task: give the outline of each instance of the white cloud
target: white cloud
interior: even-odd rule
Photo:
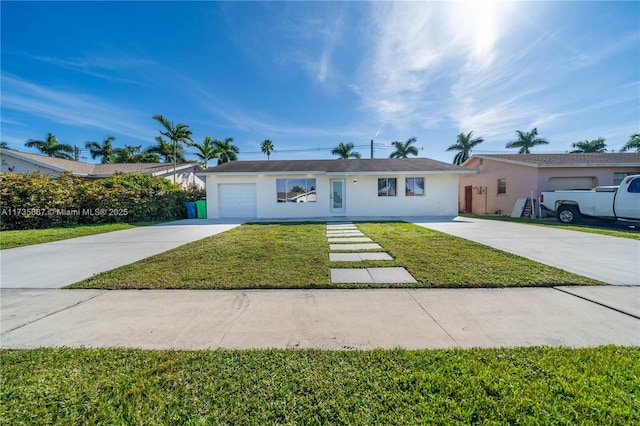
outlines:
[[[94,128],[125,135],[142,140],[148,139],[156,132],[152,128],[132,123],[143,122],[147,117],[137,111],[133,111],[120,105],[110,104],[101,99],[84,94],[61,90],[52,89],[3,73],[2,78],[2,101],[3,109],[18,111],[51,120],[55,122],[82,127]]]
[[[361,67],[363,77],[356,87],[364,105],[373,111],[381,122],[397,128],[408,128],[418,126],[425,128],[441,123],[446,116],[450,95],[449,88],[456,75],[462,72],[475,76],[492,65],[495,55],[495,44],[502,34],[502,16],[508,8],[499,9],[496,2],[483,2],[481,7],[477,7],[475,2],[394,2],[390,3],[373,3],[371,12],[372,30],[366,34],[370,37],[370,47]]]

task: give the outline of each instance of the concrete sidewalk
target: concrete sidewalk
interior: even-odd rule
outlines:
[[[0,288],[60,288],[90,277],[95,274],[134,262],[227,230],[237,226],[242,222],[226,223],[220,221],[196,219],[197,220],[183,220],[71,239],[5,250],[0,251]]]
[[[57,346],[80,347],[129,347],[150,349],[261,348],[308,348],[331,349],[490,347],[509,347],[538,345],[588,347],[610,344],[640,346],[640,287],[594,287],[475,289],[293,290],[221,291],[166,290],[162,291],[46,290],[1,289],[0,347],[20,349]]]
[[[608,236],[548,227],[463,217],[458,217],[452,220],[432,218],[403,218],[407,222],[484,244],[508,252],[522,256],[538,262],[614,285],[633,285],[640,286],[640,240]]]

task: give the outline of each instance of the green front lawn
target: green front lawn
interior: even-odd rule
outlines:
[[[627,238],[640,240],[640,231],[638,228],[634,229],[625,228],[622,222],[614,227],[603,224],[594,219],[589,219],[580,224],[574,225],[560,223],[554,218],[540,218],[536,219],[526,218],[512,218],[508,216],[498,216],[463,214],[459,216],[474,218],[507,222],[511,222],[525,224],[541,226],[554,227],[570,230],[617,237]]]
[[[330,283],[329,268],[338,267],[403,266],[418,280],[417,284],[403,285],[416,287],[543,286],[566,284],[599,284],[595,281],[550,267],[476,243],[404,222],[385,223],[357,223],[358,227],[394,257],[393,261],[329,263],[329,244],[325,235],[325,223],[279,224],[246,224],[228,231],[113,270],[102,273],[72,286],[72,288],[145,289],[186,288],[203,289],[363,287],[367,284],[334,284]]]
[[[150,223],[138,223],[134,224],[120,223],[93,225],[81,225],[66,227],[29,230],[22,230],[0,231],[0,249],[7,249],[62,240],[104,233],[132,228],[152,224]]]
[[[640,414],[640,348],[607,346],[589,349],[535,347],[518,349],[384,350],[346,352],[313,350],[187,351],[151,351],[116,349],[41,349],[25,351],[0,351],[0,424],[270,424],[565,424],[624,425],[637,424]]]

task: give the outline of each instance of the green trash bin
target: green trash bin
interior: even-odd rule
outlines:
[[[198,219],[203,219],[207,218],[207,214],[206,201],[204,200],[199,200],[195,202],[196,206],[197,216]]]

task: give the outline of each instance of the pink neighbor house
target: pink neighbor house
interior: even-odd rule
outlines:
[[[589,189],[597,186],[618,185],[624,177],[633,174],[640,174],[640,153],[568,153],[564,154],[508,154],[474,155],[463,163],[463,167],[475,170],[476,174],[461,174],[459,192],[460,211],[466,213],[511,215],[517,199],[527,197],[529,206],[533,194],[532,212],[537,215],[537,200],[541,191],[572,189]]]

